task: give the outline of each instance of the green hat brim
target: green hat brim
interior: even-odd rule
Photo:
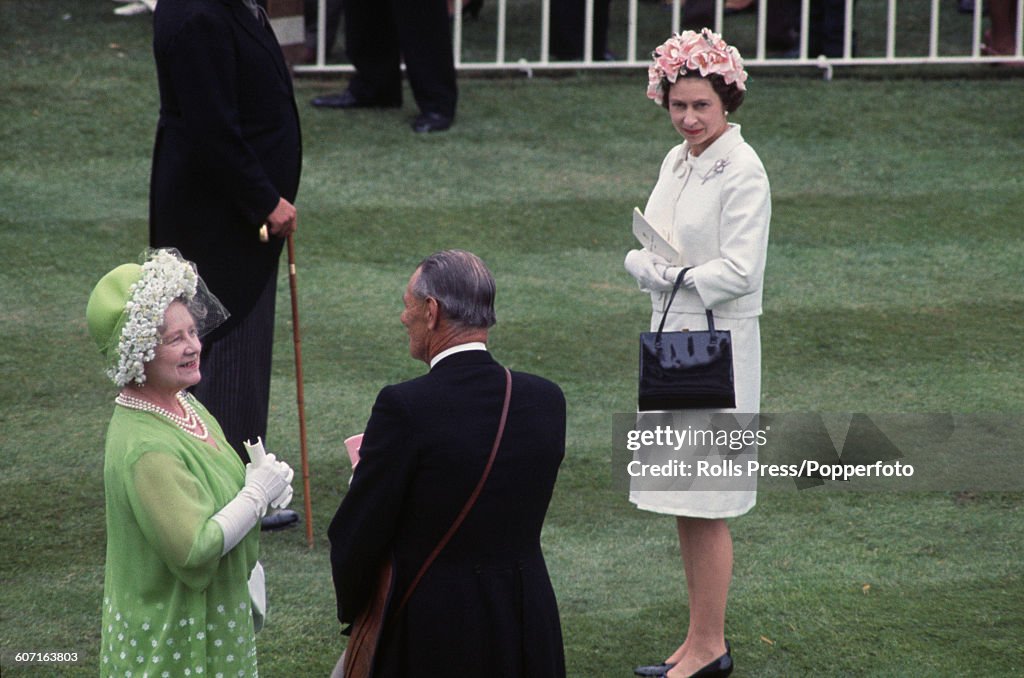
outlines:
[[[139,264],[129,263],[117,267],[101,278],[90,295],[86,310],[86,317],[89,331],[100,352],[110,361],[116,353],[122,331],[127,318],[126,305],[131,297],[131,287],[142,278],[142,268]]]

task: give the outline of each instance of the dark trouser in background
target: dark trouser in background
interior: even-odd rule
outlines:
[[[191,391],[219,422],[227,439],[245,463],[251,461],[242,443],[246,440],[254,442],[259,435],[271,452],[266,435],[269,404],[277,282],[277,272],[275,267],[274,275],[269,277],[257,302],[248,315],[240,319],[232,318],[223,333],[220,328],[204,338],[200,367],[202,379]]]
[[[455,117],[457,89],[450,23],[446,0],[344,0],[346,52],[357,73],[350,82],[349,89],[358,100],[382,103],[400,103],[402,94],[400,65],[404,60],[407,75],[413,94],[420,111]]]
[[[580,60],[584,59],[585,33],[585,15],[586,9],[585,0],[552,0],[550,19],[550,53],[553,58],[564,60]],[[597,62],[606,60],[610,0],[593,0],[593,32],[592,59]]]
[[[821,54],[834,58],[843,56],[843,42],[845,22],[845,0],[811,0],[808,19],[808,58],[815,58]],[[800,0],[768,0],[767,13],[766,38],[768,48],[790,53],[794,56],[799,47],[800,23]],[[851,51],[856,54],[856,33],[852,37]]]

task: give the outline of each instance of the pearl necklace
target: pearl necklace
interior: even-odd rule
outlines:
[[[114,399],[116,403],[127,408],[161,415],[169,420],[185,432],[200,440],[205,440],[208,436],[208,430],[199,415],[187,400],[181,391],[177,393],[176,397],[185,413],[185,417],[178,415],[158,405],[123,392]]]

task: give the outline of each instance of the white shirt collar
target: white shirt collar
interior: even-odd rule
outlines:
[[[482,342],[469,342],[451,347],[434,356],[430,363],[431,370],[438,362],[449,356],[461,352],[475,350],[481,350],[486,351],[488,347]]]

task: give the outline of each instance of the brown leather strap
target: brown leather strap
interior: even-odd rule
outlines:
[[[461,525],[478,498],[488,477],[494,462],[503,435],[508,413],[511,395],[512,381],[511,372],[505,367],[506,381],[505,398],[497,432],[489,458],[481,477],[471,495],[451,526],[425,561],[406,592],[396,610],[396,614],[402,610],[425,573]]]

